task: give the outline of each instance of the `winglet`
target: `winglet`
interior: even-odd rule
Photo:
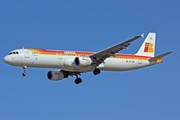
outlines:
[[[149,61],[154,61],[160,58],[162,58],[174,52],[172,51],[168,51],[170,52],[167,52],[163,54],[157,56],[149,59]]]
[[[144,37],[144,33],[140,35],[142,36],[141,37],[145,38]]]

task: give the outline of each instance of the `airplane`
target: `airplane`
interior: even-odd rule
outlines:
[[[156,33],[149,33],[136,54],[123,54],[117,53],[120,51],[127,48],[131,43],[141,37],[144,37],[144,34],[138,35],[131,38],[125,41],[103,50],[99,52],[84,52],[80,51],[60,50],[38,49],[30,48],[26,49],[24,48],[11,51],[8,55],[4,57],[4,62],[10,65],[23,67],[23,71],[22,75],[25,76],[27,75],[26,69],[29,67],[42,68],[49,68],[58,69],[56,70],[52,70],[47,73],[47,77],[49,80],[56,81],[61,80],[65,78],[72,77],[76,77],[75,81],[75,84],[78,84],[82,82],[82,80],[79,76],[83,73],[89,72],[93,72],[94,75],[97,75],[101,73],[101,71],[122,71],[133,70],[157,64],[162,62],[162,58],[167,55],[172,53],[172,51],[167,52],[157,56],[154,56],[155,52]]]

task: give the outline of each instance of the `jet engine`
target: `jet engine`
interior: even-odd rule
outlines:
[[[91,65],[92,61],[90,58],[82,57],[76,57],[74,60],[75,64],[78,66],[86,66]]]
[[[74,62],[74,59],[66,59],[64,62],[64,66],[71,66],[69,67],[73,66],[76,66]]]
[[[69,67],[75,66],[73,67],[82,66],[86,66],[91,65],[92,61],[90,58],[86,57],[76,57],[73,59],[66,59],[64,62],[65,67],[66,66],[71,66]]]
[[[48,79],[51,80],[55,81],[62,80],[64,77],[64,73],[58,70],[59,71],[55,70],[53,71],[49,71],[47,74]]]

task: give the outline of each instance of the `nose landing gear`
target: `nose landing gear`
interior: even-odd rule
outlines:
[[[26,70],[27,66],[22,66],[23,70],[22,76],[26,76],[27,75]]]

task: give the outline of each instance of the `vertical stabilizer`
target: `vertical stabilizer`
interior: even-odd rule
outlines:
[[[155,47],[156,33],[149,33],[145,40],[141,46],[139,50],[136,54],[137,55],[147,56],[154,57],[155,51]]]

